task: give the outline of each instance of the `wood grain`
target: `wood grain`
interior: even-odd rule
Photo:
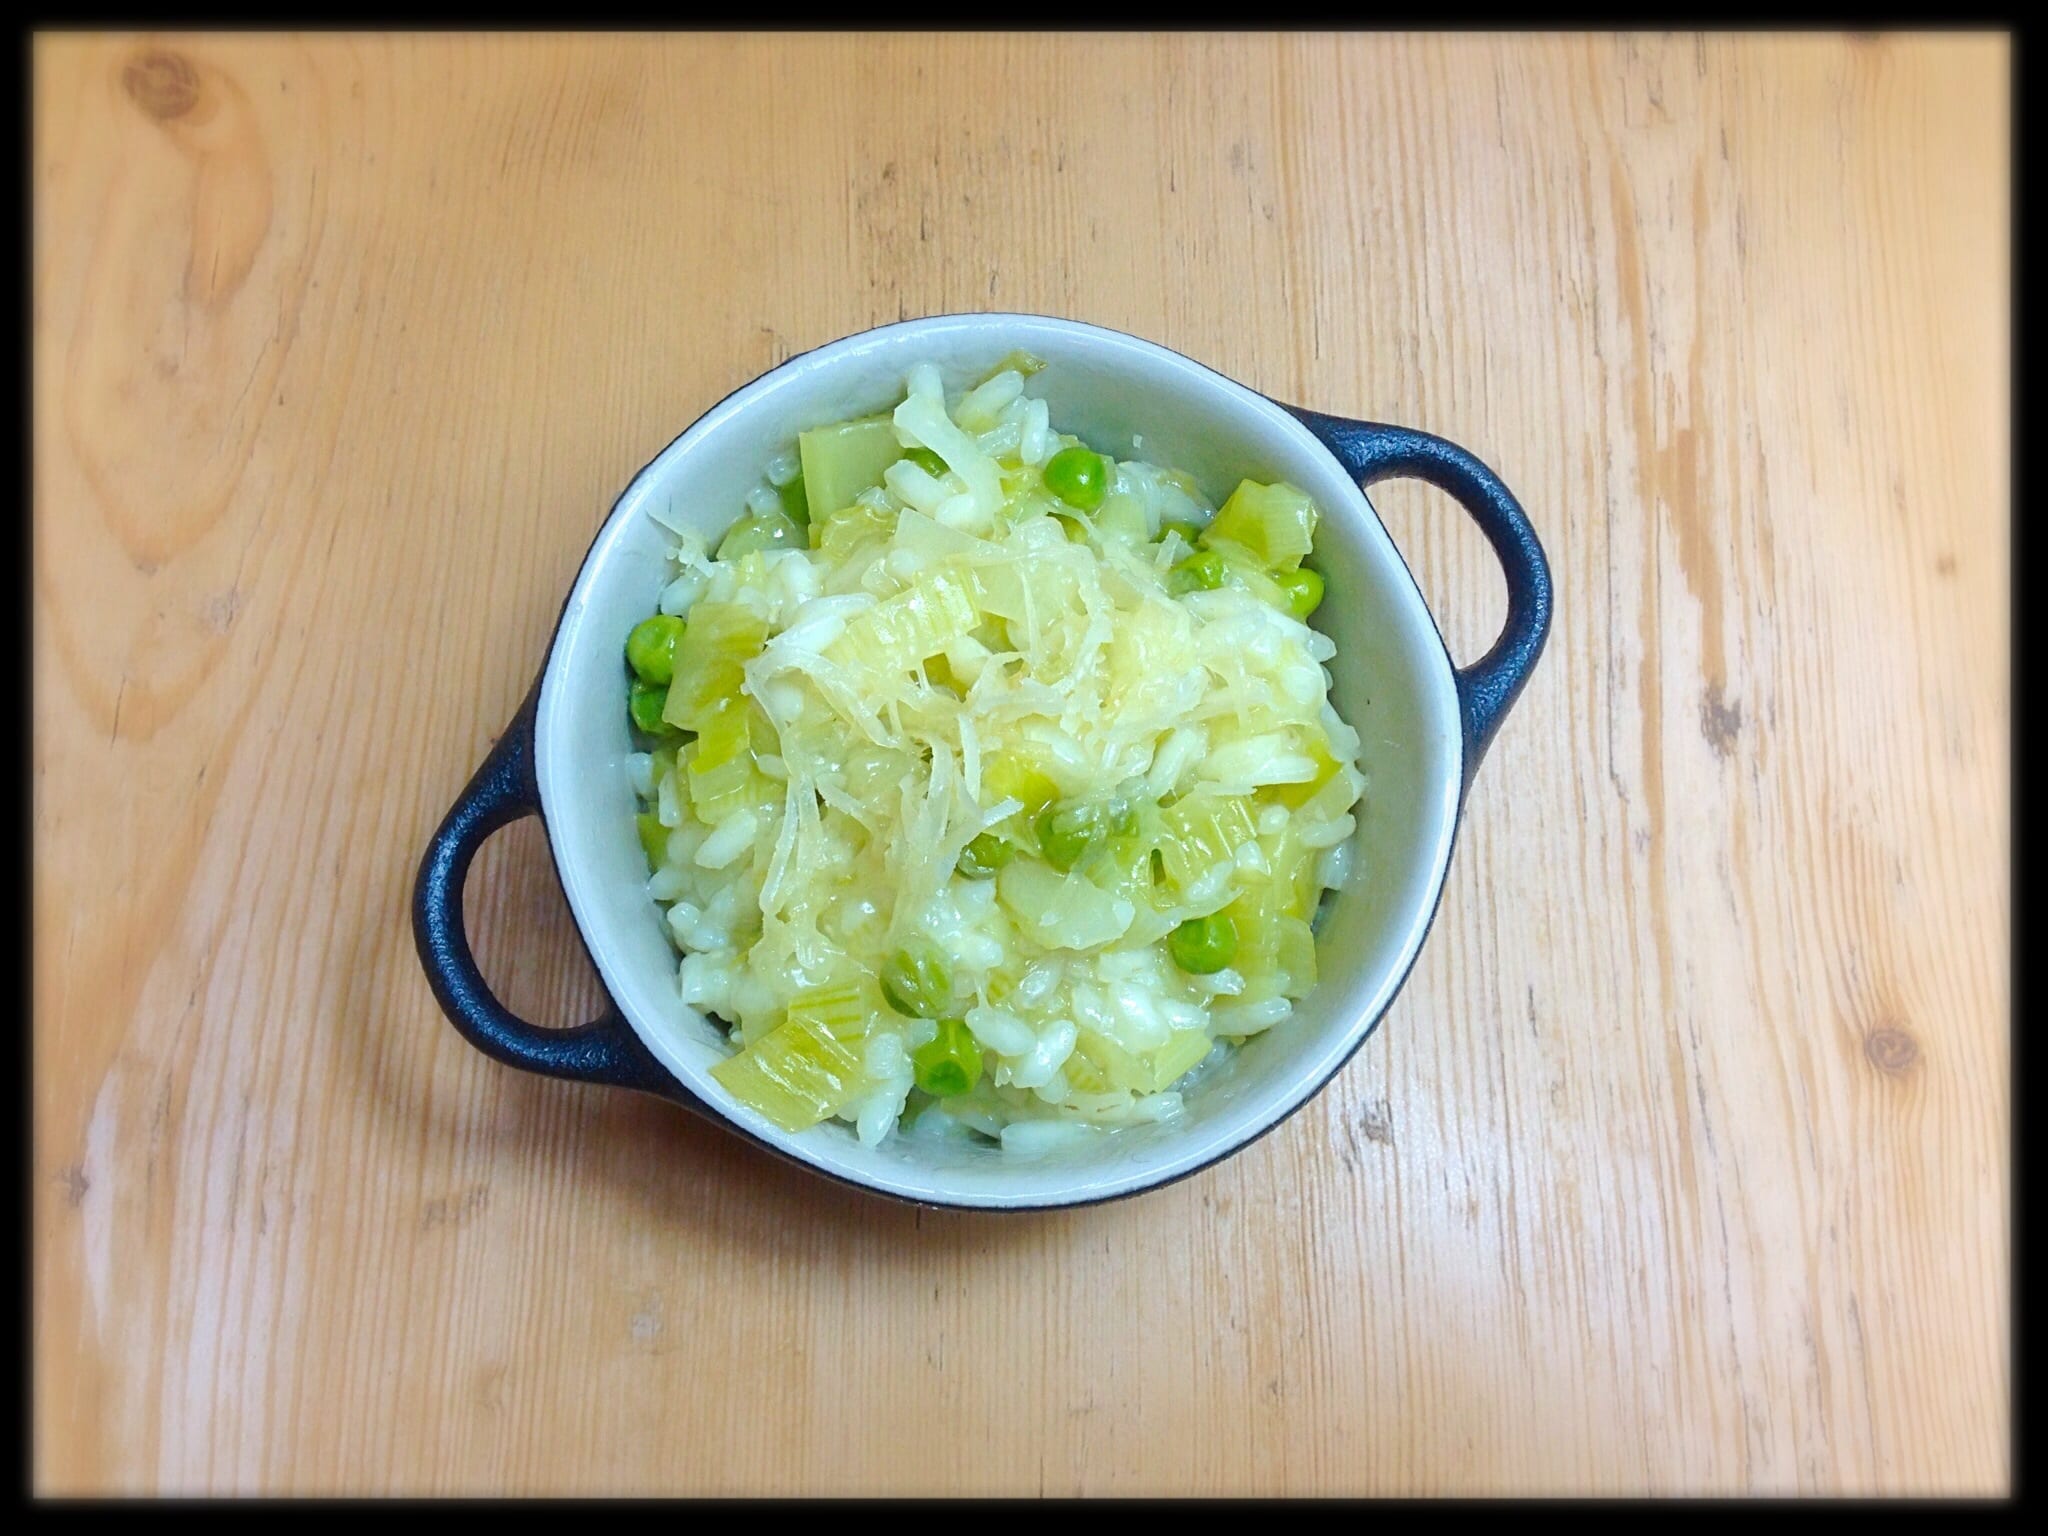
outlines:
[[[40,1492],[1976,1492],[2009,1489],[2009,64],[2004,37],[196,37],[63,34],[34,43],[34,1484]],[[441,1021],[415,962],[405,903],[423,840],[523,694],[590,533],[631,473],[712,401],[793,351],[896,317],[979,307],[1068,314],[1164,341],[1280,398],[1427,427],[1474,447],[1522,494],[1555,562],[1559,614],[1547,657],[1477,782],[1436,930],[1384,1029],[1309,1111],[1216,1170],[1131,1203],[1027,1220],[920,1213],[848,1197],[654,1101],[522,1077],[485,1062]],[[509,1002],[567,1024],[598,999],[535,829],[503,834],[472,876],[477,942]],[[1504,601],[1483,541],[1434,493],[1393,486],[1379,498],[1461,658],[1484,648]]]

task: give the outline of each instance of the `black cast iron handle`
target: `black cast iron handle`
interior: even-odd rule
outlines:
[[[493,995],[477,967],[464,926],[464,880],[475,854],[492,834],[514,821],[541,812],[534,770],[534,732],[538,689],[537,685],[436,831],[419,869],[413,900],[414,932],[421,960],[437,1000],[458,1031],[484,1054],[507,1065],[548,1076],[639,1089],[700,1109],[703,1105],[668,1073],[639,1040],[613,1001],[597,1021],[571,1029],[544,1029],[518,1018]]]
[[[1477,523],[1503,566],[1509,608],[1503,630],[1491,648],[1471,666],[1454,670],[1461,707],[1464,742],[1464,783],[1468,787],[1480,760],[1533,671],[1546,642],[1553,606],[1549,568],[1537,535],[1515,497],[1487,465],[1465,449],[1442,438],[1403,427],[1331,416],[1287,405],[1363,487],[1394,478],[1418,478],[1450,494]]]

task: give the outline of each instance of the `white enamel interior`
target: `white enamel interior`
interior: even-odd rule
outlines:
[[[1302,425],[1266,398],[1176,353],[1117,332],[1046,317],[986,314],[913,320],[847,338],[792,359],[718,404],[642,471],[613,508],[577,578],[551,649],[537,710],[537,772],[545,819],[568,902],[606,987],[655,1056],[710,1107],[800,1160],[856,1182],[926,1202],[987,1207],[1047,1206],[1095,1200],[1159,1184],[1220,1158],[1269,1127],[1322,1086],[1373,1025],[1406,974],[1432,917],[1449,858],[1462,769],[1458,703],[1448,658],[1409,571],[1359,488]],[[1047,399],[1054,424],[1111,453],[1186,468],[1218,499],[1244,477],[1287,480],[1310,492],[1323,512],[1316,554],[1329,594],[1314,622],[1336,641],[1334,703],[1362,735],[1365,789],[1353,879],[1327,904],[1319,930],[1320,984],[1294,1014],[1197,1085],[1177,1123],[1120,1130],[1084,1148],[1022,1161],[991,1146],[941,1147],[892,1139],[869,1149],[840,1121],[791,1136],[731,1099],[708,1071],[730,1048],[716,1027],[679,1000],[676,959],[650,897],[622,760],[630,750],[621,655],[626,633],[655,607],[668,535],[645,511],[670,503],[712,535],[733,520],[766,461],[801,429],[890,406],[914,362],[933,360],[957,392],[1016,347],[1047,360],[1029,390]]]

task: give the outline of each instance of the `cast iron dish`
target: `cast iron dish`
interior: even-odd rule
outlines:
[[[1324,1087],[1371,1033],[1411,968],[1440,899],[1464,793],[1480,759],[1541,654],[1549,623],[1552,589],[1542,548],[1514,496],[1465,449],[1420,432],[1282,406],[1169,349],[1103,328],[1046,317],[976,314],[913,320],[858,334],[793,358],[718,403],[637,475],[602,526],[570,591],[535,688],[429,843],[413,901],[416,941],[435,995],[459,1031],[489,1057],[536,1073],[647,1091],[714,1119],[773,1152],[851,1185],[931,1206],[1026,1209],[1081,1205],[1151,1189],[1209,1166],[1271,1129]],[[653,608],[667,534],[645,511],[662,498],[699,512],[714,543],[771,456],[803,429],[892,405],[912,364],[932,359],[957,391],[1019,347],[1049,364],[1032,382],[1059,427],[1118,457],[1142,456],[1187,469],[1215,496],[1248,474],[1304,488],[1324,513],[1316,550],[1329,590],[1315,623],[1335,640],[1333,702],[1363,737],[1364,791],[1353,880],[1330,898],[1318,929],[1321,981],[1286,1024],[1258,1036],[1192,1092],[1178,1121],[1123,1129],[1084,1147],[1021,1160],[994,1147],[907,1145],[898,1137],[867,1148],[839,1121],[788,1135],[729,1097],[708,1072],[731,1049],[719,1029],[678,1001],[675,958],[652,900],[623,759],[630,750],[620,655],[627,631]],[[568,903],[612,1003],[598,1021],[568,1031],[537,1028],[506,1011],[481,979],[463,929],[463,881],[477,848],[500,826],[540,813]],[[1411,575],[1362,490],[1392,477],[1420,478],[1450,493],[1474,518],[1504,566],[1509,603],[1504,633],[1477,664],[1456,670]]]

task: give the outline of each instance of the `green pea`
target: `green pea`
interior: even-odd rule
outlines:
[[[658,614],[641,621],[629,634],[625,648],[626,659],[641,681],[665,688],[672,680],[677,646],[686,626],[681,618]]]
[[[879,982],[884,998],[896,1012],[912,1017],[939,1018],[951,1000],[952,982],[950,968],[942,951],[928,940],[914,939],[884,962]]]
[[[1302,567],[1292,571],[1275,573],[1274,579],[1287,598],[1288,611],[1296,618],[1305,621],[1321,603],[1325,594],[1325,582],[1323,576],[1311,569]]]
[[[802,474],[800,472],[788,483],[776,489],[784,511],[793,524],[801,528],[809,526],[810,514],[807,492]]]
[[[1048,864],[1062,872],[1070,871],[1104,834],[1106,818],[1100,806],[1085,803],[1051,807],[1040,815],[1036,827],[1041,848]]]
[[[1160,535],[1161,542],[1170,534],[1178,533],[1191,548],[1195,546],[1203,531],[1202,526],[1190,521],[1175,519],[1162,520]]]
[[[658,815],[652,812],[645,812],[636,815],[636,825],[640,842],[652,868],[657,870],[665,861],[670,830],[661,823]]]
[[[950,470],[944,459],[934,451],[920,446],[905,450],[904,457],[936,478],[943,478]]]
[[[1193,974],[1212,974],[1223,969],[1231,963],[1237,949],[1237,935],[1233,921],[1221,912],[1209,916],[1187,920],[1176,927],[1169,938],[1169,949],[1174,962],[1181,970]]]
[[[967,878],[976,880],[990,878],[1014,857],[1015,849],[1010,843],[990,831],[976,836],[962,851],[956,863],[957,872]]]
[[[970,1091],[981,1078],[983,1063],[981,1048],[962,1019],[940,1019],[936,1038],[912,1054],[915,1083],[920,1090],[936,1098],[951,1097]]]
[[[1216,590],[1224,586],[1227,578],[1227,566],[1222,556],[1214,550],[1202,550],[1188,557],[1172,568],[1169,574],[1169,590],[1177,595],[1197,590]]]
[[[1045,486],[1070,505],[1084,512],[1091,512],[1100,506],[1108,491],[1107,467],[1101,456],[1086,448],[1077,446],[1064,449],[1053,455],[1046,464],[1043,473]]]
[[[662,736],[671,732],[662,717],[668,691],[667,686],[655,686],[636,681],[632,687],[629,698],[629,712],[634,725],[649,736]]]

